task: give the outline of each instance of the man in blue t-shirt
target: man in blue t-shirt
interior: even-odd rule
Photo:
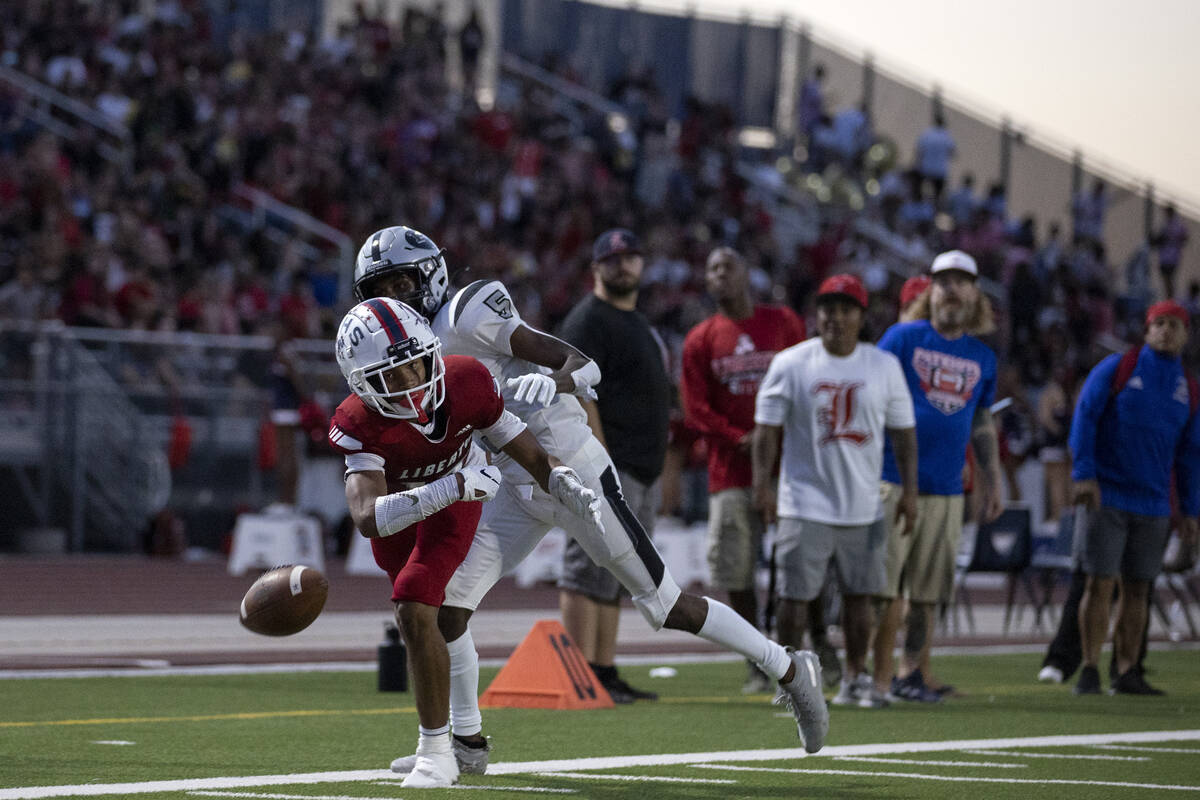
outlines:
[[[1196,542],[1200,509],[1200,423],[1192,406],[1195,389],[1183,368],[1180,357],[1188,338],[1189,313],[1177,303],[1164,300],[1147,310],[1145,343],[1121,386],[1115,383],[1123,356],[1110,355],[1089,373],[1079,396],[1068,441],[1074,458],[1075,501],[1090,510],[1079,561],[1087,578],[1079,614],[1083,662],[1075,694],[1099,694],[1100,684],[1097,663],[1108,629],[1111,601],[1118,574],[1122,580],[1113,640],[1117,676],[1112,680],[1112,693],[1163,694],[1147,683],[1136,665],[1147,617],[1148,592],[1160,569],[1169,534],[1171,474],[1174,470],[1181,514],[1180,535],[1188,548]]]
[[[951,600],[956,555],[962,530],[964,500],[962,478],[968,444],[973,444],[980,468],[979,488],[983,497],[981,521],[993,521],[1002,511],[998,446],[990,408],[994,398],[997,370],[995,353],[976,337],[994,330],[991,306],[977,286],[978,271],[974,258],[958,250],[939,254],[931,265],[932,288],[915,301],[908,321],[891,326],[877,345],[899,357],[914,403],[918,448],[918,504],[916,525],[892,525],[888,539],[888,582],[884,598],[890,602],[881,619],[875,642],[875,679],[877,687],[903,699],[935,702],[941,699],[940,687],[926,684],[935,605]],[[895,520],[894,507],[900,496],[900,477],[890,443],[885,448],[883,487],[886,520]],[[901,667],[893,680],[893,648],[903,606],[902,591],[912,604]]]

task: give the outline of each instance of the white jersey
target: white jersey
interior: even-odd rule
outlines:
[[[913,404],[900,363],[894,355],[867,343],[859,343],[852,354],[843,358],[831,355],[818,337],[779,352],[771,362],[756,399],[755,423],[783,427],[783,438],[778,499],[778,516],[802,518],[835,525],[863,525],[876,521],[881,513],[879,486],[882,468],[885,428],[903,429],[915,427]]]
[[[586,414],[576,398],[569,394],[558,393],[548,407],[514,400],[514,391],[506,388],[506,380],[534,372],[549,374],[549,369],[514,356],[511,347],[511,336],[516,329],[524,324],[504,285],[498,281],[480,281],[466,286],[441,308],[432,322],[432,328],[441,341],[444,353],[471,356],[483,363],[497,380],[507,409],[520,417],[547,452],[565,461],[581,449],[591,435]],[[495,460],[507,479],[520,483],[530,483],[529,474],[502,452]]]

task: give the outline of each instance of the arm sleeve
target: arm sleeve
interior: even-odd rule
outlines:
[[[1200,409],[1192,415],[1181,440],[1175,463],[1176,481],[1181,512],[1186,516],[1194,517],[1200,514]]]
[[[755,422],[759,424],[781,426],[787,417],[791,407],[792,394],[788,370],[782,369],[777,355],[772,361],[762,382],[756,399]]]
[[[681,382],[680,386],[683,409],[688,426],[704,435],[734,443],[738,442],[745,432],[735,427],[723,416],[713,408],[709,400],[710,382],[715,379],[711,372],[706,344],[701,335],[686,337],[683,348]]]
[[[465,341],[471,341],[487,350],[497,351],[512,357],[511,340],[512,332],[524,324],[505,286],[498,281],[479,281],[463,289],[455,298],[449,312],[451,326],[456,334]]]
[[[1121,355],[1111,355],[1096,366],[1088,376],[1080,393],[1072,420],[1069,436],[1069,444],[1074,462],[1071,477],[1077,481],[1094,479],[1096,475],[1095,450],[1096,436],[1101,416],[1108,402],[1112,383]]]
[[[505,410],[494,424],[486,428],[481,428],[480,433],[493,451],[497,452],[509,443],[527,427],[517,416]]]
[[[885,351],[883,355],[885,373],[887,381],[888,398],[885,416],[885,427],[895,429],[903,429],[915,427],[915,415],[910,391],[898,359],[892,354]]]
[[[345,455],[346,475],[358,472],[383,472],[385,468],[385,459],[377,454],[364,452],[358,453],[349,453]]]

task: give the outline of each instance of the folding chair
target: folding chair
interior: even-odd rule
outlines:
[[[1165,555],[1163,567],[1151,591],[1151,604],[1172,640],[1178,640],[1179,636],[1174,630],[1169,608],[1178,607],[1192,639],[1200,638],[1200,633],[1189,608],[1193,602],[1200,605],[1200,593],[1193,582],[1200,572],[1195,558],[1180,557],[1181,541],[1175,536]]]
[[[1032,557],[1032,531],[1031,514],[1027,507],[1014,505],[1007,508],[995,522],[978,526],[972,551],[969,558],[960,558],[955,578],[955,592],[956,604],[961,603],[964,608],[970,631],[974,635],[975,627],[972,607],[965,580],[968,573],[1004,573],[1007,577],[1007,594],[1003,630],[1007,636],[1016,597],[1016,585],[1020,582],[1031,603],[1036,605],[1037,600],[1030,577],[1027,571]]]
[[[1035,602],[1034,628],[1040,630],[1043,612],[1049,617],[1050,626],[1054,627],[1052,606],[1053,592],[1060,576],[1064,574],[1069,575],[1074,566],[1073,548],[1076,520],[1080,519],[1073,509],[1065,512],[1060,516],[1055,535],[1045,547],[1035,547],[1031,557],[1030,566],[1036,575],[1041,594]]]

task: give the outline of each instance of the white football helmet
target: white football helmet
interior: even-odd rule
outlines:
[[[408,304],[427,317],[433,317],[445,302],[449,286],[448,271],[443,250],[424,234],[404,226],[393,226],[375,232],[363,243],[356,260],[354,279],[354,292],[357,300],[388,295],[375,284],[377,279],[396,272],[410,270],[417,288],[414,292],[393,298]]]
[[[441,343],[424,317],[409,306],[389,298],[372,298],[356,305],[346,314],[339,327],[335,345],[336,358],[342,373],[352,391],[369,407],[385,417],[427,424],[445,398],[445,365],[441,353]]]

